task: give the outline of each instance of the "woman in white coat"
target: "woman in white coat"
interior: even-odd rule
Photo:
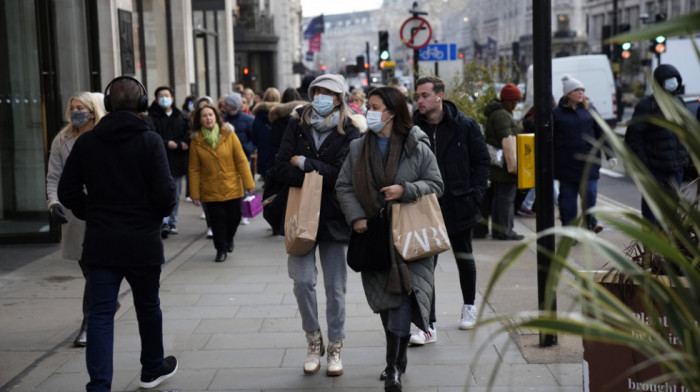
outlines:
[[[77,260],[86,280],[83,298],[83,319],[80,330],[73,343],[77,346],[84,347],[86,343],[86,323],[89,306],[89,298],[87,290],[87,270],[85,264],[81,259],[83,238],[85,231],[85,222],[76,218],[71,212],[60,204],[57,195],[57,187],[66,161],[77,138],[84,133],[91,130],[105,114],[104,106],[101,98],[97,93],[79,92],[69,99],[65,114],[68,123],[58,134],[54,139],[51,146],[46,182],[47,186],[47,201],[51,216],[61,224],[61,239],[62,257],[71,260]]]

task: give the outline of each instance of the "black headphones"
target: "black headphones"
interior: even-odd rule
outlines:
[[[130,80],[136,83],[141,89],[143,94],[138,96],[137,101],[136,111],[140,113],[145,111],[148,107],[148,101],[147,90],[140,81],[133,77],[129,76],[119,76],[111,81],[107,86],[104,93],[104,105],[107,112],[112,112],[112,106],[111,99],[109,94],[109,90],[112,84],[118,81],[123,80]]]

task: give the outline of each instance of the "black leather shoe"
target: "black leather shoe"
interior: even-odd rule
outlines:
[[[73,342],[73,345],[77,347],[85,347],[87,344],[87,337],[86,328],[81,328],[78,335],[76,337]]]
[[[228,253],[232,253],[234,248],[233,244],[228,244],[230,245],[226,245],[226,250]]]
[[[226,251],[222,250],[217,250],[217,254],[215,260],[213,261],[218,262],[222,262],[226,260],[227,256],[227,255]]]

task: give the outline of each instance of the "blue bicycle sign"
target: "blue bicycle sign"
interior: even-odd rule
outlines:
[[[420,61],[438,61],[457,60],[457,55],[456,44],[429,44],[419,51],[419,55]]]

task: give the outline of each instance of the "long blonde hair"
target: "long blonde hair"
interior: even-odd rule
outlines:
[[[71,102],[75,100],[81,103],[94,115],[93,126],[97,124],[106,114],[103,104],[99,102],[96,96],[92,93],[83,91],[84,92],[79,92],[73,95],[68,101],[65,112],[65,118],[68,123],[58,134],[77,133],[78,128],[74,126],[71,120]]]

